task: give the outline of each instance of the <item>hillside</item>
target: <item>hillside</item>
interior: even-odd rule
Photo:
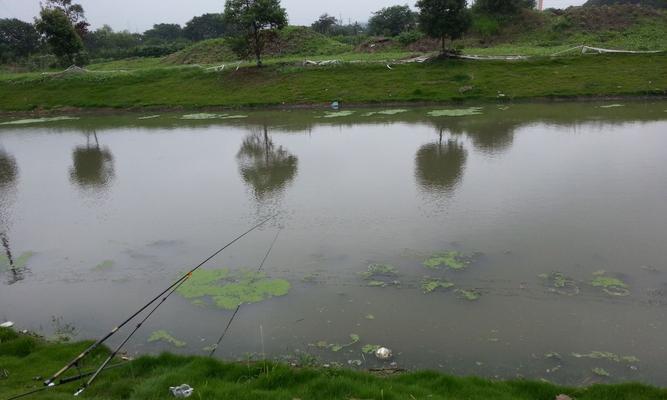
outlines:
[[[314,31],[307,27],[289,26],[279,32],[277,36],[265,44],[265,57],[274,57],[300,55],[307,56],[329,54],[333,55],[353,50],[352,46],[344,44]],[[226,61],[236,61],[237,57],[224,39],[213,39],[199,42],[167,57],[164,62],[172,64],[208,64]]]
[[[607,5],[630,4],[639,5],[648,7],[663,8],[667,8],[667,0],[588,0],[583,6],[603,6]]]

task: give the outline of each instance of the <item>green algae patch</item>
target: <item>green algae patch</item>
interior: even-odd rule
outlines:
[[[619,279],[611,277],[606,276],[603,274],[599,274],[590,282],[593,287],[601,288],[606,294],[613,296],[620,296],[622,297],[631,295],[627,284]]]
[[[607,109],[611,108],[615,108],[624,107],[624,105],[622,104],[612,104],[608,105],[604,105],[600,106],[600,108]]]
[[[223,114],[201,113],[196,113],[194,114],[187,114],[182,116],[181,119],[184,120],[203,120],[216,119],[227,116],[227,114]]]
[[[62,116],[58,117],[49,117],[30,119],[26,119],[10,121],[0,123],[0,125],[21,125],[41,123],[52,122],[71,120],[78,120],[81,118],[75,117]]]
[[[178,293],[185,298],[194,301],[209,297],[217,307],[232,310],[242,304],[248,304],[261,302],[270,298],[287,295],[291,287],[288,281],[281,279],[268,279],[264,274],[251,272],[232,273],[227,269],[217,269],[213,270],[200,270],[195,273],[178,289]]]
[[[571,278],[566,276],[560,272],[553,272],[549,274],[542,274],[538,275],[544,282],[544,284],[551,292],[563,295],[573,296],[579,294],[580,290],[575,280]]]
[[[594,368],[593,367],[592,372],[596,375],[602,377],[610,377],[611,375],[609,372],[602,368],[598,367]]]
[[[615,353],[602,351],[594,351],[585,354],[577,353],[572,353],[571,355],[576,358],[602,359],[619,363],[621,362],[626,363],[632,364],[639,363],[640,359],[635,356],[621,356]]]
[[[159,330],[152,333],[148,339],[148,342],[152,343],[155,342],[163,342],[174,346],[179,348],[184,347],[188,344],[183,341],[179,340],[174,337],[168,332],[164,330]]]
[[[366,354],[371,354],[378,350],[381,346],[379,345],[371,344],[367,344],[363,346],[362,345],[361,351]]]
[[[332,118],[345,117],[353,115],[356,111],[351,111],[347,110],[349,111],[326,112],[323,118]]]
[[[431,269],[436,269],[439,267],[443,266],[453,270],[462,270],[468,267],[472,261],[461,253],[457,251],[446,251],[448,252],[437,253],[426,259],[423,263],[424,266]]]
[[[428,116],[435,117],[457,117],[478,115],[482,115],[482,107],[469,107],[471,108],[459,109],[452,109],[434,110],[427,113]]]
[[[455,286],[453,283],[446,280],[439,279],[425,278],[422,282],[421,288],[425,294],[431,293],[439,289],[447,289],[451,288]]]
[[[114,261],[110,260],[105,260],[98,264],[93,268],[93,270],[98,271],[106,271],[111,269],[114,265]]]
[[[326,342],[328,341],[321,340],[313,344],[309,344],[309,346],[314,347],[321,349],[328,349],[334,352],[338,352],[348,347],[352,346],[356,344],[360,341],[360,336],[353,333],[349,335],[350,339],[350,342],[344,344],[330,343]]]
[[[481,297],[481,293],[479,291],[472,289],[458,289],[454,292],[458,295],[459,298],[464,299],[468,301],[477,301]]]
[[[13,260],[14,262],[14,269],[19,270],[24,269],[29,261],[34,255],[36,253],[29,251],[23,253]],[[11,266],[8,257],[4,254],[0,254],[0,270],[7,270],[11,268]]]
[[[363,116],[368,117],[376,115],[382,115],[391,116],[407,112],[409,111],[406,109],[388,109],[390,110],[386,110],[370,112],[363,114]]]
[[[371,279],[371,278],[383,276],[388,277],[396,277],[398,274],[396,269],[394,266],[386,264],[372,264],[368,266],[367,271],[361,273],[362,277],[366,279]]]
[[[386,264],[372,264],[368,266],[366,271],[359,273],[367,282],[367,286],[372,287],[376,287],[399,286],[401,283],[397,280],[391,280],[399,275],[394,266]]]

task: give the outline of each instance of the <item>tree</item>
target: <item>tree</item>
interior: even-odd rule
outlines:
[[[188,39],[194,41],[199,41],[221,37],[225,32],[225,26],[223,14],[215,13],[217,14],[208,13],[195,17],[186,24],[183,30],[183,35]]]
[[[83,39],[88,32],[89,24],[86,19],[83,7],[80,4],[72,3],[72,0],[46,0],[43,6],[43,8],[60,10],[65,13],[79,36]]]
[[[416,5],[420,9],[419,20],[419,26],[426,34],[432,37],[441,39],[443,53],[446,48],[446,39],[455,40],[461,38],[471,24],[471,17],[467,7],[467,0],[419,0]]]
[[[162,23],[153,25],[153,28],[144,32],[144,38],[147,42],[160,43],[169,42],[173,42],[183,38],[183,30],[179,24],[174,24]]]
[[[264,47],[266,33],[268,30],[281,29],[287,25],[287,15],[285,9],[281,7],[280,0],[227,0],[225,6],[225,10],[224,14],[226,23],[234,28],[237,38],[235,49],[238,55],[242,56],[245,54],[254,53],[259,68],[262,64],[261,57]]]
[[[0,19],[0,62],[4,62],[18,58],[22,58],[27,57],[38,50],[39,46],[39,34],[32,24],[16,19]]]
[[[414,28],[416,24],[416,15],[410,8],[408,5],[400,6],[395,6],[384,8],[374,13],[373,14],[369,21],[369,33],[376,35],[382,35],[397,36],[402,32],[410,30]]]
[[[129,56],[130,52],[142,43],[142,36],[137,33],[131,33],[128,31],[114,32],[110,26],[106,25],[94,31],[88,33],[84,39],[84,44],[88,52],[94,57],[111,58],[120,58]]]
[[[475,10],[485,14],[506,16],[518,14],[522,9],[532,9],[536,7],[536,0],[476,0],[473,7]]]
[[[317,32],[323,34],[331,34],[333,28],[340,24],[335,17],[325,13],[325,14],[321,15],[318,20],[314,22],[311,26],[312,29]]]
[[[45,37],[46,41],[54,55],[59,59],[61,65],[69,65],[74,64],[77,56],[83,49],[83,44],[81,39],[78,35],[66,14],[62,10],[53,8],[43,8],[40,12],[40,18],[36,20],[35,26],[38,31]]]

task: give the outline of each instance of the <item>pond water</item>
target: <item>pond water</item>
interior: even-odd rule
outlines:
[[[391,348],[398,367],[502,378],[527,377],[572,385],[633,380],[667,386],[664,364],[667,354],[667,102],[614,104],[580,103],[522,105],[330,111],[316,110],[150,115],[92,116],[39,121],[0,120],[0,221],[4,246],[0,262],[0,318],[47,335],[76,333],[76,340],[101,336],[201,260],[263,218],[277,213],[277,218],[216,257],[184,290],[172,296],[130,343],[129,352],[154,353],[165,350],[202,355],[218,339],[239,301],[243,303],[216,355],[228,359],[267,358],[367,368],[390,365],[362,352],[377,344]],[[263,265],[264,276],[254,275],[275,238],[275,243]],[[10,268],[6,250],[10,251],[15,269]]]

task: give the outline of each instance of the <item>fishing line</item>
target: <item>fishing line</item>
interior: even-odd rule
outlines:
[[[78,364],[81,360],[105,342],[112,336],[157,301],[163,296],[167,295],[160,304],[162,304],[167,297],[173,293],[173,289],[179,287],[196,271],[216,256],[229,247],[253,231],[276,217],[278,215],[273,215],[254,226],[225,245],[203,261],[151,300],[119,325],[115,327],[107,334],[86,349],[50,378],[44,382],[45,387],[54,385],[54,381],[60,376],[67,371]],[[155,311],[154,309],[149,315]]]
[[[226,335],[233,321],[240,310],[241,304],[238,304],[234,312],[228,322],[223,332],[209,354],[209,357],[213,357],[217,349],[222,341]],[[261,272],[262,269],[277,240],[279,235],[283,229],[281,227],[276,234],[267,252],[261,262],[257,270],[257,273]]]

